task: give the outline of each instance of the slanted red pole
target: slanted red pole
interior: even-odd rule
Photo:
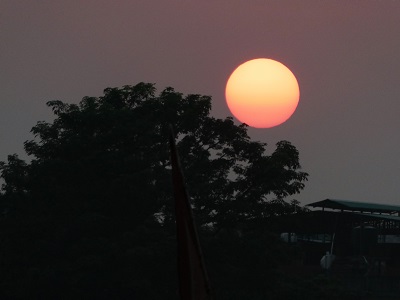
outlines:
[[[179,157],[176,149],[174,133],[171,126],[170,137],[171,163],[172,167],[173,186],[175,201],[177,240],[177,256],[180,300],[207,300],[212,299],[210,288],[201,250],[197,232],[194,222],[188,195],[186,190],[182,171],[180,166]]]

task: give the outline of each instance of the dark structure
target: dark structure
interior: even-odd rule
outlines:
[[[331,199],[324,200],[308,204],[310,211],[287,216],[281,224],[280,230],[293,238],[286,241],[296,244],[302,251],[302,264],[304,268],[309,270],[313,268],[314,272],[324,272],[320,265],[322,257],[326,254],[336,257],[328,271],[329,275],[340,279],[350,289],[354,289],[355,293],[365,293],[371,295],[385,296],[389,299],[400,295],[400,206]]]

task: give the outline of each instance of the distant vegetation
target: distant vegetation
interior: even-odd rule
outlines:
[[[211,282],[217,299],[267,299],[279,299],[280,287],[288,294],[292,289],[282,286],[277,266],[293,256],[270,230],[276,216],[302,211],[297,200],[286,201],[287,197],[302,191],[308,174],[300,170],[299,153],[289,141],[280,141],[271,155],[266,155],[266,144],[249,139],[246,124],[236,126],[231,118],[217,119],[210,116],[211,97],[198,95],[183,95],[168,87],[157,95],[153,84],[141,83],[133,86],[105,89],[102,97],[86,97],[78,104],[67,104],[60,101],[51,101],[46,104],[54,111],[55,119],[52,123],[39,122],[31,129],[35,139],[25,142],[25,151],[31,158],[30,162],[23,161],[16,155],[10,155],[7,162],[0,162],[1,176],[4,180],[0,197],[1,212],[0,241],[0,297],[16,299],[177,299],[176,246],[168,141],[169,123],[174,126],[180,156]]]

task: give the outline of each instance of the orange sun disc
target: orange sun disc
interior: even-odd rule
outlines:
[[[248,61],[236,68],[229,78],[226,87],[225,93],[227,104],[232,114],[241,122],[256,128],[270,128],[281,124],[289,119],[296,109],[299,101],[300,92],[298,83],[294,75],[286,66],[279,62],[269,59],[261,58]]]

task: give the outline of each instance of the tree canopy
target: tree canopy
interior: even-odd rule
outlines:
[[[152,278],[173,270],[173,264],[165,263],[173,250],[173,233],[167,230],[174,222],[168,139],[170,123],[174,128],[178,149],[197,224],[206,231],[217,233],[251,224],[260,224],[271,216],[294,212],[293,206],[300,207],[294,199],[291,204],[284,200],[303,190],[308,174],[301,170],[298,150],[289,141],[280,141],[270,156],[266,151],[267,144],[249,139],[246,124],[235,125],[232,118],[219,119],[211,116],[211,97],[196,94],[184,95],[169,87],[157,94],[154,83],[140,83],[121,88],[106,88],[102,97],[85,97],[77,104],[69,104],[56,100],[47,103],[55,115],[54,121],[37,123],[32,129],[33,139],[24,143],[25,151],[31,158],[29,162],[22,161],[16,154],[8,156],[8,162],[0,162],[0,171],[4,182],[1,193],[3,247],[1,263],[5,270],[0,279],[7,284],[15,297],[22,296],[19,285],[29,285],[38,273],[44,282],[52,282],[52,286],[71,284],[70,295],[76,291],[89,290],[92,282],[103,284],[109,291],[118,285],[118,290],[142,295],[140,291],[161,280]],[[141,278],[140,271],[158,262],[164,266],[163,270]],[[18,283],[10,280],[21,273],[25,274]],[[99,297],[113,294],[101,289]],[[119,273],[111,278],[105,271]],[[125,266],[115,271],[119,263]],[[37,283],[32,289],[42,286]],[[146,299],[153,299],[149,293]]]

